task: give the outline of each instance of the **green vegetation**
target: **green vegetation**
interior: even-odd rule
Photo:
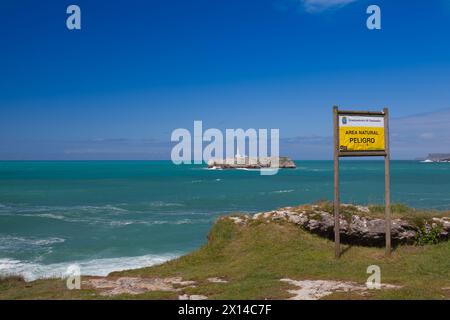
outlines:
[[[427,245],[437,244],[439,241],[439,237],[440,229],[442,228],[436,227],[428,229],[424,226],[422,226],[419,230],[419,231],[416,238],[416,244],[419,245]]]
[[[403,204],[397,204],[399,203],[395,204],[391,204],[391,210],[393,214],[396,214],[400,216],[404,216],[405,214],[409,215],[413,213],[417,212],[417,210],[413,208],[411,208]],[[375,213],[384,214],[385,210],[385,206],[381,205],[373,205],[369,206],[371,213]]]
[[[295,288],[279,279],[286,278],[297,280],[333,280],[354,281],[363,285],[369,275],[366,272],[368,265],[378,265],[381,269],[382,282],[401,286],[400,289],[372,290],[366,295],[362,296],[357,293],[337,293],[330,295],[326,299],[450,299],[450,242],[444,242],[433,245],[427,245],[434,242],[432,235],[422,237],[419,243],[425,246],[399,246],[393,253],[391,258],[384,258],[384,249],[353,246],[343,246],[343,254],[340,260],[334,259],[334,246],[333,242],[311,234],[292,224],[285,222],[269,222],[254,220],[244,224],[236,224],[230,219],[221,219],[217,221],[209,233],[207,243],[197,251],[157,266],[114,273],[108,276],[112,278],[121,276],[134,277],[170,277],[179,276],[186,280],[196,281],[196,287],[184,288],[182,292],[150,292],[138,295],[122,295],[111,297],[100,296],[98,291],[87,289],[68,291],[65,287],[65,282],[59,279],[49,280],[41,280],[28,283],[16,278],[0,280],[0,299],[177,299],[180,294],[195,294],[204,295],[211,299],[285,299],[291,296],[287,290]],[[394,214],[404,216],[412,212],[404,206],[393,206]],[[227,280],[227,283],[211,283],[206,279],[216,277]],[[371,214],[380,209],[372,205]],[[353,210],[350,206],[344,210]]]

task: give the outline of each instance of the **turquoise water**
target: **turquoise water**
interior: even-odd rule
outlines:
[[[276,176],[261,176],[258,172],[239,170],[209,170],[200,166],[175,166],[169,161],[54,161],[38,162],[2,161],[0,165],[0,274],[20,273],[29,279],[61,274],[71,262],[80,264],[82,273],[103,275],[111,271],[144,266],[164,261],[202,246],[212,222],[220,215],[238,211],[253,213],[283,206],[314,202],[323,199],[331,200],[333,192],[333,167],[331,161],[298,161],[296,170],[281,170]],[[392,161],[392,201],[404,203],[414,207],[450,209],[450,163],[422,163],[414,161]],[[383,203],[384,163],[380,161],[341,161],[341,201],[362,204]]]

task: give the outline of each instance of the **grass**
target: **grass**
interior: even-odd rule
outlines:
[[[390,258],[384,258],[384,249],[363,247],[344,247],[344,253],[339,260],[334,259],[334,243],[306,232],[290,223],[253,221],[243,225],[237,225],[229,219],[219,219],[209,233],[207,243],[197,251],[157,266],[114,273],[109,277],[123,276],[150,277],[180,276],[185,280],[193,280],[197,282],[197,287],[184,289],[183,293],[173,292],[154,292],[138,295],[124,295],[112,297],[116,299],[176,299],[181,293],[206,295],[211,299],[285,299],[291,295],[286,291],[291,288],[289,284],[278,280],[282,278],[289,278],[297,280],[308,279],[338,280],[353,281],[363,284],[369,276],[366,272],[368,265],[379,265],[381,269],[382,282],[403,286],[399,290],[371,290],[369,295],[363,297],[355,293],[335,293],[326,299],[450,299],[450,242],[443,242],[436,245],[414,246],[400,246],[395,250]],[[16,278],[0,280],[0,299],[105,299],[93,290],[66,290],[64,280],[40,280],[28,283]],[[228,280],[228,283],[211,283],[206,280],[210,277],[218,277]],[[400,215],[403,209],[398,207]]]

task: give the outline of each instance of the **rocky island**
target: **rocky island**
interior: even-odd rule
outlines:
[[[425,162],[450,162],[450,154],[438,153],[431,153],[422,161]]]
[[[232,158],[218,159],[210,159],[208,162],[208,168],[219,169],[253,169],[276,168],[288,168],[292,169],[297,168],[295,164],[290,158],[286,157],[260,157],[254,158],[243,156],[237,156]]]

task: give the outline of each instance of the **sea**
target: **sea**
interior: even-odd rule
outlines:
[[[333,161],[296,161],[297,169],[284,169],[274,176],[264,176],[253,170],[210,170],[204,165],[175,165],[170,161],[0,161],[0,276],[19,275],[29,281],[41,278],[61,277],[74,265],[79,267],[82,275],[105,275],[113,271],[143,267],[161,263],[192,251],[205,244],[209,229],[219,216],[238,212],[250,214],[282,207],[333,199]],[[418,161],[391,161],[391,197],[393,203],[402,203],[413,207],[440,210],[450,210],[450,163],[422,163]],[[384,161],[342,160],[341,166],[341,202],[365,205],[384,203]]]

